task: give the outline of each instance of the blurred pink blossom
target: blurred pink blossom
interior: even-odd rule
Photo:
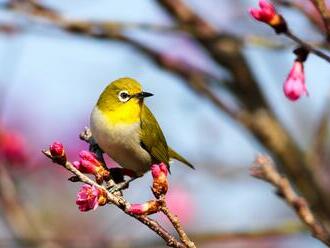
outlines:
[[[5,130],[4,128],[0,127],[0,159],[2,159],[6,161],[11,164],[20,164],[26,162],[27,158],[26,153],[26,145],[22,135],[17,132]]]
[[[190,222],[193,218],[195,214],[195,203],[191,193],[181,186],[177,185],[173,185],[169,191],[166,196],[167,204],[168,208],[176,215],[177,215],[182,223],[186,224]]]

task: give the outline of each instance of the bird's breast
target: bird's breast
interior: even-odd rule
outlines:
[[[119,164],[123,167],[134,171],[141,175],[150,169],[151,162],[151,158],[148,152],[141,147],[140,142],[140,122],[131,123],[127,124],[123,123],[111,123],[102,111],[95,107],[91,115],[91,123],[90,123],[92,134],[100,148]]]

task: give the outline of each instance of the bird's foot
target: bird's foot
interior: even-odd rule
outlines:
[[[126,181],[113,185],[110,189],[109,187],[108,191],[113,194],[114,193],[122,190],[128,188],[129,184],[129,182],[127,181]]]
[[[129,187],[129,183],[133,181],[139,177],[132,177],[134,178],[130,178],[130,179],[114,185],[109,188],[108,191],[113,194],[114,193],[120,191],[124,189],[127,189]]]

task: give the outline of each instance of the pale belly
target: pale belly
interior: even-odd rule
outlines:
[[[151,163],[151,158],[148,152],[143,149],[140,145],[139,133],[140,131],[140,124],[139,122],[131,124],[118,124],[115,126],[111,124],[105,119],[100,111],[96,106],[91,115],[90,125],[92,134],[100,148],[106,153],[114,160],[120,165],[125,168],[135,171],[138,175],[142,175],[150,169]]]

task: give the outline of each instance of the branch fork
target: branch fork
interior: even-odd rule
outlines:
[[[307,201],[302,197],[297,195],[294,190],[292,186],[287,178],[279,174],[275,167],[273,162],[270,157],[263,155],[258,155],[254,163],[251,168],[251,174],[252,176],[267,182],[271,184],[275,187],[277,191],[277,195],[281,197],[287,204],[293,208],[297,215],[300,219],[307,227],[313,235],[313,236],[321,241],[328,246],[330,246],[330,234],[328,230],[317,220],[309,206]]]

